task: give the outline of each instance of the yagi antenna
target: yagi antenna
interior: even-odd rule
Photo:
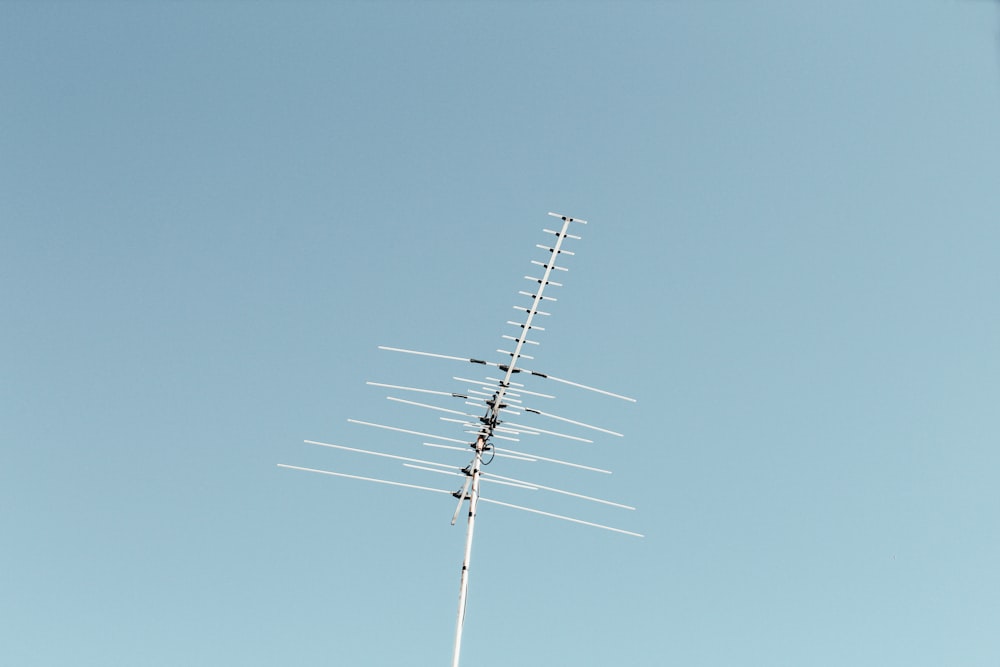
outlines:
[[[630,536],[643,537],[640,533],[480,495],[482,483],[515,489],[544,503],[544,498],[552,494],[626,510],[635,510],[633,506],[482,470],[497,458],[516,466],[553,464],[607,475],[611,471],[534,453],[538,446],[533,440],[554,438],[570,442],[569,447],[590,447],[601,434],[620,438],[622,433],[535,408],[555,395],[525,388],[528,382],[553,383],[631,402],[633,398],[522,367],[521,360],[535,358],[524,353],[525,346],[538,347],[537,333],[546,331],[535,319],[551,315],[538,307],[544,303],[547,308],[558,301],[547,290],[563,286],[552,277],[564,280],[568,268],[562,265],[563,257],[575,255],[563,246],[582,237],[568,232],[573,225],[586,225],[586,221],[549,212],[562,223],[558,230],[543,230],[555,239],[550,243],[536,246],[547,253],[540,259],[531,260],[532,274],[524,276],[533,286],[517,293],[529,302],[513,305],[523,315],[516,321],[508,319],[507,324],[516,327],[513,334],[502,335],[509,349],[496,350],[503,356],[500,362],[379,345],[382,350],[483,366],[491,372],[483,379],[452,377],[461,384],[453,391],[368,381],[369,385],[406,394],[410,397],[387,396],[394,403],[446,415],[440,417],[442,434],[429,433],[399,426],[349,419],[352,423],[435,440],[421,444],[439,451],[472,452],[472,459],[465,466],[310,440],[305,443],[339,451],[397,461],[405,468],[436,476],[438,481],[447,477],[458,477],[463,481],[457,491],[393,480],[284,464],[279,467],[449,495],[458,500],[451,522],[454,526],[463,506],[467,505],[467,527],[461,575],[452,667],[458,667],[468,595],[469,575],[475,522],[480,501]],[[563,427],[559,424],[586,431],[590,438],[549,429]],[[494,440],[517,443],[517,449],[495,446]],[[470,415],[470,406],[479,412]],[[557,389],[550,384],[545,391]]]

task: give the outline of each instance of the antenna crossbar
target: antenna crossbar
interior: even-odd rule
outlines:
[[[466,441],[442,436],[415,431],[407,429],[352,419],[346,420],[351,423],[409,434],[433,438],[449,442],[453,442],[467,445]]]
[[[400,348],[384,346],[378,346],[383,350],[457,361],[484,365],[498,368],[507,372],[502,384],[509,383],[509,376],[514,373],[527,373],[533,376],[547,379],[559,383],[634,403],[637,399],[568,380],[544,373],[523,368],[516,368],[512,365],[502,364],[471,358],[417,351]]]
[[[277,464],[277,467],[316,473],[371,482],[388,485],[446,494],[451,495],[451,491],[411,484],[376,478],[367,477],[337,472],[291,465],[287,464]]]
[[[395,455],[374,451],[334,444],[308,440],[304,440],[305,443],[320,446],[369,455],[431,466],[435,466],[449,468],[454,468],[454,464],[448,464]]]
[[[500,501],[483,497],[479,497],[479,501],[528,512],[583,525],[602,529],[622,534],[638,537],[644,537],[644,535],[639,533],[601,524],[586,521],[562,515]]]

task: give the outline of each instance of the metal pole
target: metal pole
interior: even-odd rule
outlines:
[[[471,482],[469,490],[469,509],[466,540],[461,574],[458,611],[452,667],[459,667],[461,644],[468,591],[468,580],[476,512],[479,494],[480,472],[483,451],[485,444],[484,438],[480,434],[476,443],[476,454],[469,471]]]
[[[468,592],[468,579],[476,512],[479,498],[479,488],[482,459],[487,439],[491,436],[498,423],[499,414],[503,406],[503,400],[519,359],[534,317],[543,298],[543,293],[558,259],[564,239],[568,237],[567,230],[574,219],[549,213],[556,217],[561,217],[563,224],[559,231],[555,233],[557,239],[550,250],[550,256],[544,265],[545,270],[533,297],[532,305],[526,309],[527,316],[512,353],[510,362],[505,369],[505,374],[492,400],[486,402],[489,408],[483,420],[484,430],[478,437],[475,445],[476,455],[467,472],[471,479],[469,486],[469,508],[467,534],[461,575],[457,621],[452,667],[459,667],[461,644]]]

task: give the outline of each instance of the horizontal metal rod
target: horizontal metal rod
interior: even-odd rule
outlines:
[[[563,520],[570,522],[637,537],[644,537],[644,535],[636,532],[621,529],[609,526],[586,521],[566,516],[508,503],[487,498],[480,496],[479,501],[511,508]]]
[[[518,359],[522,358],[532,360],[534,360],[534,357],[523,353],[520,353],[517,355]],[[497,349],[496,351],[509,356],[514,357],[514,353],[506,350],[501,349]]]
[[[454,376],[452,379],[462,382],[473,383],[471,384],[481,385],[485,380],[478,380],[465,378]],[[501,381],[496,378],[487,377],[484,382],[493,382],[497,383]],[[510,382],[509,385],[516,387],[523,387],[523,384],[514,382]]]
[[[443,490],[439,489],[404,483],[381,479],[348,474],[330,471],[283,464],[277,464],[278,467],[289,469],[311,472],[334,476],[360,480],[389,485],[452,495],[452,491]]]
[[[529,458],[525,456],[501,453],[494,448],[494,452],[497,457],[530,462],[536,462],[538,458]],[[466,449],[433,443],[423,442],[424,446],[463,452],[467,451]]]
[[[473,360],[467,358],[458,357],[452,356],[411,350],[380,345],[377,349],[412,354],[422,356],[468,362]]]
[[[499,456],[501,452],[510,455],[510,454],[528,457],[532,460],[543,461],[575,468],[582,469],[605,474],[612,474],[612,471],[558,459],[550,458],[542,456],[536,454],[507,449],[495,448]]]
[[[553,212],[548,212],[547,215],[554,217],[564,220],[568,220],[571,222],[579,223],[584,225],[588,224],[586,220],[574,218],[557,213]]]
[[[494,433],[491,437],[495,439],[514,442],[520,442],[520,439],[512,437],[498,435]],[[484,435],[482,431],[473,431],[469,430],[464,432],[467,433],[477,435]]]
[[[346,420],[351,423],[390,430],[424,437],[428,437],[461,444],[468,444],[467,441],[431,434],[395,427],[352,419]]]
[[[517,383],[511,382],[510,385],[518,387],[517,392],[517,396],[522,394],[551,399],[557,398],[553,395],[530,391],[520,388],[524,386],[522,383]],[[499,383],[501,379],[487,377],[486,380]]]
[[[469,422],[457,419],[444,417],[440,417],[439,419],[446,422],[455,423],[459,424],[465,427],[479,429],[477,432],[485,432],[485,426],[480,422]],[[520,431],[504,427],[497,426],[493,428],[493,434],[500,433],[506,433],[516,435],[524,433],[524,431]],[[537,434],[528,432],[528,434],[537,435]]]
[[[593,440],[561,433],[524,425],[508,422],[503,422],[507,425],[519,429],[524,429],[524,431],[534,431],[538,433],[572,440],[592,444]]]
[[[563,287],[563,284],[555,281],[545,280],[543,284],[550,285],[556,287]],[[531,276],[526,276],[523,278],[540,284],[543,282],[543,279]]]
[[[545,301],[556,301],[559,299],[552,297],[541,295],[537,295],[529,292],[523,291],[518,291],[518,294],[534,298],[538,298]]]
[[[512,307],[517,310],[525,312],[531,314],[546,316],[550,316],[551,313],[543,311],[537,310],[533,310],[529,308],[516,305]]]
[[[483,481],[529,490],[537,490],[541,487],[538,487],[524,483],[497,479],[489,479],[482,477]],[[426,471],[455,476],[463,477],[467,476],[464,473],[447,471],[410,464],[404,464],[405,467]]]
[[[522,327],[520,328],[525,328],[525,324],[517,322],[508,320],[506,323],[510,325],[517,326]],[[540,327],[535,325],[528,325],[527,328],[531,330],[545,331],[544,327]]]
[[[551,375],[522,368],[521,372],[529,373],[532,375],[545,378],[560,383],[612,397],[635,403],[636,399],[625,396],[579,383],[556,377]]]
[[[524,407],[524,411],[527,412],[536,414],[560,421],[619,437],[623,437],[623,434],[599,427],[545,412],[540,411],[532,408]]]
[[[636,399],[615,393],[550,375],[545,373],[521,368],[520,372],[548,379],[563,384],[594,392],[634,403]],[[480,364],[495,367],[501,367],[497,363],[480,360],[410,350],[383,346],[379,346],[379,349],[394,351],[418,355]],[[528,310],[515,305],[514,309]],[[535,314],[547,314],[537,310]]]
[[[448,464],[401,456],[384,453],[372,450],[368,450],[340,445],[308,440],[304,440],[305,443],[331,448],[397,460],[436,466],[451,468],[455,468],[455,464]]]
[[[580,240],[582,237],[580,236],[566,233],[562,233],[558,231],[554,230],[547,229],[543,229],[543,232],[553,234],[557,236],[562,236],[562,237],[576,240]]]
[[[408,400],[390,396],[387,396],[387,400],[438,411],[468,417],[474,419],[478,417],[459,411]]]
[[[515,387],[519,389],[524,387],[524,384],[512,381],[509,381],[508,384],[511,387]],[[488,382],[501,383],[502,381],[500,378],[486,377],[486,381]]]
[[[516,337],[504,334],[500,337],[507,340],[516,341],[521,340]],[[524,339],[522,342],[526,344],[537,345],[541,344],[537,341]]]
[[[522,414],[521,413],[512,409],[508,407],[509,408],[503,408],[503,411],[508,412],[506,413],[519,416]],[[472,403],[467,403],[467,404],[472,405],[477,405]]]
[[[424,393],[435,395],[464,398],[464,396],[453,392],[449,392],[417,388],[376,382],[372,381],[369,381],[365,383],[371,386]]]
[[[556,249],[551,247],[539,244],[536,244],[536,247],[542,249],[547,250],[550,252],[557,252],[557,254],[564,254],[572,256],[576,254],[572,252],[567,250],[559,249],[561,250],[556,251]],[[553,266],[552,268],[561,268],[559,267]],[[564,270],[569,270],[567,269],[561,269]]]
[[[443,474],[451,476],[466,477],[466,474],[462,472],[460,468],[453,467],[449,470],[442,470],[434,468],[406,463],[405,462],[404,467]]]
[[[483,478],[488,479],[492,478],[514,483],[518,483],[559,494],[577,498],[628,510],[635,510],[635,507],[586,495],[534,483],[527,481],[494,474],[495,473],[482,472]]]
[[[471,401],[466,401],[465,404],[470,405],[474,407],[483,407],[478,403],[474,403]],[[511,408],[504,408],[504,410],[508,410],[513,415],[519,415],[522,413],[509,409]],[[480,398],[479,401],[483,403],[487,403],[487,399],[483,398]],[[476,398],[474,395],[472,398]]]
[[[551,268],[555,270],[559,270],[563,271],[568,272],[568,268],[555,265],[549,265],[543,262],[536,260],[531,260],[532,264],[540,266],[544,268]],[[546,246],[540,245],[536,245],[536,247],[548,250],[553,250]],[[566,251],[561,251],[567,254],[573,254]]]

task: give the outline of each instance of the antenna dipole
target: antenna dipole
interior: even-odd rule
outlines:
[[[538,286],[532,297],[532,302],[515,343],[509,364],[499,366],[505,373],[492,398],[487,401],[487,412],[481,420],[483,425],[477,437],[474,458],[465,471],[471,481],[456,495],[459,499],[459,509],[466,499],[469,503],[467,529],[460,581],[458,609],[452,667],[459,667],[463,629],[467,603],[469,575],[483,455],[489,441],[498,425],[504,398],[510,385],[511,377],[517,370],[516,365],[527,339],[534,317],[539,313],[538,306],[545,298],[543,294],[553,271],[564,240],[568,236],[567,231],[574,219],[566,216],[559,216],[563,222],[561,229],[553,234],[557,237],[553,246],[548,248],[551,257],[543,264],[544,272],[541,278],[537,280]]]

